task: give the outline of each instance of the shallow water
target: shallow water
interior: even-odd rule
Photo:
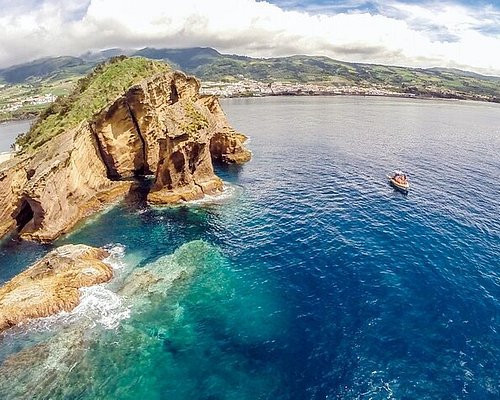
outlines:
[[[250,136],[254,160],[243,167],[227,167],[217,170],[229,187],[224,198],[176,208],[153,208],[127,203],[120,204],[81,224],[76,231],[56,243],[85,243],[112,248],[116,277],[110,284],[86,290],[80,309],[14,329],[0,338],[0,398],[289,399],[341,399],[441,398],[492,399],[500,397],[499,296],[500,216],[498,203],[500,167],[500,106],[478,103],[351,97],[227,99],[222,104],[234,126]],[[51,248],[8,240],[0,248],[0,282],[8,279]],[[412,188],[407,197],[389,188],[384,175],[394,168],[403,168],[410,173]]]

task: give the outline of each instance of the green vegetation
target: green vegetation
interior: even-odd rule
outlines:
[[[189,123],[181,123],[180,130],[186,133],[193,134],[204,128],[207,128],[209,124],[205,116],[197,110],[195,108],[192,103],[184,103],[184,109],[188,118],[189,116]]]
[[[202,80],[219,81],[244,78],[266,82],[311,83],[382,88],[404,93],[412,93],[418,95],[445,96],[447,92],[452,97],[474,98],[476,96],[485,96],[500,102],[500,78],[484,76],[463,71],[448,69],[421,69],[378,65],[345,63],[324,57],[296,56],[283,58],[261,59],[238,59],[231,56],[222,56],[208,64],[201,65],[189,72],[195,74]]]
[[[92,73],[78,81],[75,88],[69,95],[60,97],[42,112],[39,118],[27,134],[19,137],[16,143],[29,150],[38,147],[60,133],[75,127],[84,120],[91,118],[104,107],[123,93],[131,86],[145,78],[170,69],[166,64],[141,58],[127,58],[123,56],[113,58],[106,62],[97,66]]]
[[[38,77],[60,79],[64,78],[64,74],[76,75],[74,73],[85,74],[91,70],[94,66],[77,57],[53,57],[51,58],[44,58],[23,64],[10,67],[0,71],[0,76],[3,81],[10,84],[25,83],[31,78]]]
[[[234,55],[222,54],[211,48],[161,49],[146,48],[135,52],[118,49],[111,49],[96,53],[89,53],[79,57],[62,57],[46,58],[0,70],[0,121],[31,116],[47,106],[32,100],[44,95],[63,96],[70,95],[65,99],[59,100],[45,117],[59,113],[60,109],[67,109],[69,100],[81,95],[77,82],[95,66],[97,61],[125,52],[133,56],[164,61],[173,66],[197,77],[204,81],[235,82],[247,79],[270,83],[279,81],[289,83],[312,83],[339,86],[386,89],[395,92],[424,96],[459,98],[500,102],[500,77],[485,76],[455,69],[439,68],[424,69],[342,62],[325,57],[297,56],[278,58],[260,59]],[[75,112],[50,118],[45,128],[51,132],[72,123],[88,112],[105,103],[105,98],[92,99],[90,92],[82,101],[83,112]],[[113,93],[114,88],[120,92],[120,77],[115,88],[109,86],[110,79],[102,81],[104,92]],[[139,63],[148,64],[141,58],[132,58],[126,63]],[[124,86],[133,78],[129,71],[125,71]],[[140,65],[132,65],[131,70],[141,69]],[[139,77],[148,71],[137,71]],[[99,91],[97,81],[93,90]],[[31,144],[33,136],[27,139]],[[76,86],[76,91],[69,95]]]
[[[263,59],[221,54],[210,48],[176,49],[150,49],[146,48],[137,53],[150,58],[163,60],[203,80],[212,81],[230,82],[248,79],[269,83],[278,81],[290,83],[313,83],[346,86],[373,87],[387,89],[397,92],[429,96],[477,99],[500,102],[500,77],[486,76],[456,69],[438,68],[425,69],[342,62],[325,57],[297,56]]]
[[[11,111],[7,111],[0,113],[1,118],[0,122],[5,121],[16,120],[29,119],[33,119],[37,117],[41,112],[47,108],[47,104],[36,104],[32,105],[26,105],[22,107],[22,109],[15,110]]]
[[[53,77],[45,79],[31,79],[27,82],[13,85],[4,84],[5,86],[0,85],[0,122],[6,120],[32,117],[37,115],[49,105],[45,102],[41,104],[37,104],[32,100],[39,99],[44,95],[61,96],[69,94],[74,88],[78,80],[81,76],[77,75],[65,78]]]

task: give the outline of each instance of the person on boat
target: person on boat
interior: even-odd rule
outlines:
[[[407,178],[405,174],[402,174],[396,173],[393,178],[397,183],[402,184],[406,184],[407,182]]]

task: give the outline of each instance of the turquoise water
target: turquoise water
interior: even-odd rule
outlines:
[[[151,208],[140,202],[123,202],[90,219],[56,244],[83,243],[109,247],[116,276],[111,283],[83,290],[82,303],[75,311],[17,327],[0,337],[0,398],[131,399],[449,399],[495,399],[500,396],[499,277],[500,223],[498,199],[500,168],[500,106],[478,103],[351,97],[228,99],[223,105],[233,125],[250,136],[254,160],[243,167],[225,167],[217,170],[228,186],[222,198],[175,208]],[[0,247],[0,281],[7,280],[51,248],[8,239]],[[409,171],[412,189],[406,197],[388,187],[384,175],[395,167]]]

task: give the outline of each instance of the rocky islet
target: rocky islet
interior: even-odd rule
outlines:
[[[62,311],[72,311],[80,302],[80,288],[107,282],[113,277],[113,271],[111,266],[103,261],[109,254],[106,250],[83,245],[66,245],[53,250],[26,270],[13,278],[0,288],[0,332],[33,318],[46,317]]]
[[[50,242],[69,230],[79,221],[104,205],[134,190],[138,181],[154,174],[154,181],[147,196],[148,201],[155,204],[168,204],[198,199],[207,194],[214,194],[222,190],[222,181],[214,174],[213,161],[228,163],[245,163],[252,155],[244,146],[245,136],[235,131],[229,124],[216,97],[199,95],[200,83],[196,78],[168,69],[147,77],[127,89],[90,117],[79,121],[78,125],[64,130],[32,151],[26,151],[0,166],[0,237],[16,230],[23,239]],[[108,63],[119,63],[125,60],[121,58]]]

